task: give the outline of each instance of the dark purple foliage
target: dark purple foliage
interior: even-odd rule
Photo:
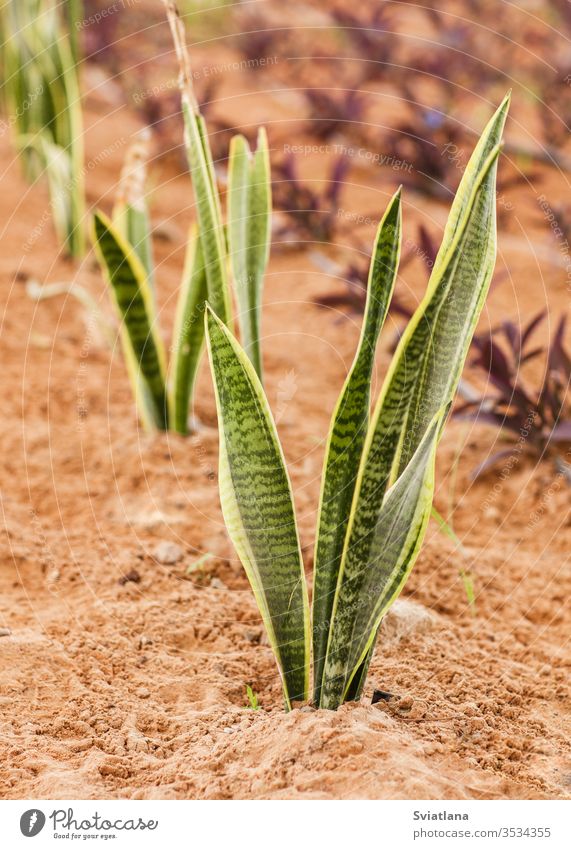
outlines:
[[[571,360],[564,343],[566,316],[560,319],[555,333],[547,349],[532,344],[532,338],[537,328],[545,318],[546,312],[540,312],[523,329],[506,320],[489,334],[475,336],[472,345],[477,354],[470,363],[484,372],[494,392],[463,404],[454,414],[459,418],[467,418],[494,425],[512,433],[516,438],[516,443],[528,452],[540,456],[552,452],[558,443],[571,443],[571,407],[568,396],[571,380]],[[540,385],[531,389],[522,378],[522,366],[543,355],[545,367]],[[487,470],[506,455],[504,450],[492,456],[475,471],[475,477]],[[512,447],[506,451],[513,453]]]
[[[338,134],[352,135],[359,131],[365,123],[365,115],[367,103],[367,98],[362,92],[355,90],[330,91],[325,89],[310,89],[304,89],[304,96],[310,108],[309,119],[313,122],[312,133],[317,139],[326,140]]]
[[[392,65],[392,60],[395,44],[395,39],[389,31],[390,10],[388,2],[374,4],[374,10],[369,9],[367,16],[359,16],[344,8],[338,8],[332,11],[331,15],[334,21],[344,33],[354,49],[355,55],[363,64],[362,72],[364,80],[371,80],[385,77],[388,66]]]
[[[282,211],[289,223],[278,232],[279,237],[289,241],[293,236],[302,241],[328,241],[332,239],[337,226],[340,194],[349,165],[347,157],[341,156],[333,164],[325,181],[324,191],[319,191],[299,177],[296,161],[293,155],[289,155],[274,168],[278,179],[274,179],[273,194],[274,207]]]
[[[344,289],[335,293],[325,294],[314,299],[314,303],[319,307],[329,309],[342,310],[352,315],[362,315],[365,309],[367,290],[367,283],[368,271],[366,267],[351,263],[337,276],[342,278]],[[390,305],[390,311],[409,319],[412,313],[401,301],[397,294],[394,294]]]

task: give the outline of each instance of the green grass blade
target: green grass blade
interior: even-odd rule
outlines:
[[[333,609],[331,630],[323,678],[320,707],[335,709],[348,697],[354,677],[362,674],[361,668],[371,649],[382,618],[405,584],[419,552],[430,516],[434,487],[434,466],[439,433],[444,415],[444,409],[432,422],[411,461],[395,484],[387,493],[382,503],[375,508],[375,521],[371,524],[371,505],[358,503],[350,525]]]
[[[152,296],[144,268],[132,248],[109,219],[99,211],[94,217],[95,245],[101,265],[106,274],[121,323],[121,336],[125,358],[144,424],[163,429],[168,428],[165,382],[165,361],[162,343],[158,331]]]
[[[399,189],[390,202],[378,228],[370,264],[366,306],[358,349],[352,366],[339,397],[332,419],[325,456],[315,556],[313,613],[314,703],[319,704],[321,686],[332,611],[340,564],[354,490],[369,421],[370,389],[377,340],[385,319],[394,288],[400,255],[401,235],[401,193]]]
[[[170,427],[181,434],[188,433],[189,406],[204,342],[204,312],[207,293],[207,282],[200,239],[191,233],[188,245],[181,290],[179,296],[173,334],[173,349],[171,359],[171,373],[169,391],[169,417]]]
[[[258,374],[262,379],[262,363],[260,339],[261,309],[261,299],[264,276],[269,256],[271,216],[271,181],[268,145],[265,129],[259,129],[257,147],[253,157],[247,141],[242,135],[233,137],[230,148],[228,183],[228,234],[230,259],[239,309],[239,319],[242,343]]]
[[[467,560],[467,555],[465,549],[461,541],[451,526],[438,511],[433,505],[431,514],[433,519],[435,520],[441,532],[450,539],[455,546],[462,560]],[[477,611],[476,606],[476,597],[473,577],[469,570],[465,568],[462,564],[458,571],[463,585],[466,596],[472,615],[476,615]]]
[[[286,705],[290,707],[292,701],[307,698],[309,683],[310,634],[308,597],[289,477],[275,425],[260,381],[248,357],[222,322],[207,308],[206,333],[211,367],[215,388],[220,430],[220,494],[223,513],[229,534],[247,574],[281,672]]]

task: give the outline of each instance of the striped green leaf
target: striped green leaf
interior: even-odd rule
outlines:
[[[379,225],[373,249],[368,282],[367,299],[358,349],[333,413],[325,455],[316,543],[313,601],[313,636],[314,702],[319,705],[321,687],[333,605],[341,558],[356,480],[369,420],[371,378],[377,341],[386,316],[394,288],[400,255],[401,235],[401,193],[400,188],[391,200]]]
[[[495,195],[496,166],[509,100],[507,96],[487,126],[474,152],[461,182],[425,297],[410,322],[399,344],[375,408],[362,461],[362,470],[353,503],[349,526],[373,527],[377,520],[378,508],[388,486],[403,474],[426,434],[428,426],[440,409],[450,405],[459,380],[467,353],[489,286],[494,267],[496,250]],[[361,669],[353,671],[345,697],[358,697],[365,678],[375,639],[374,634]]]
[[[348,530],[346,545],[335,598],[320,701],[321,708],[336,709],[348,696],[352,682],[368,655],[383,617],[404,586],[420,550],[431,512],[434,484],[434,466],[439,433],[444,415],[443,410],[431,424],[405,470],[375,510],[375,521],[371,523],[371,505],[358,502]]]
[[[257,148],[253,156],[246,138],[240,134],[231,140],[229,159],[228,186],[228,235],[230,259],[239,309],[239,320],[242,344],[261,379],[262,365],[260,340],[261,302],[263,280],[269,256],[271,216],[271,180],[268,144],[265,131],[262,127],[258,133]]]
[[[453,226],[447,226],[443,242],[424,297],[402,336],[376,405],[371,426],[373,434],[369,449],[376,462],[370,464],[375,474],[363,480],[364,496],[374,499],[382,497],[387,486],[407,465],[435,414],[453,398],[476,325],[487,294],[495,262],[496,246],[495,199],[496,164],[509,101],[507,97],[488,125],[470,161],[458,191],[461,202],[453,206]]]
[[[173,342],[171,358],[171,371],[169,391],[169,421],[171,429],[183,434],[188,433],[189,406],[204,342],[204,312],[207,293],[207,282],[200,239],[191,233],[188,244],[181,290],[179,294],[173,334]]]
[[[208,287],[209,301],[216,312],[227,324],[231,318],[231,304],[228,281],[225,239],[218,193],[216,188],[213,165],[204,122],[201,115],[192,111],[189,103],[183,94],[183,114],[185,125],[185,137],[190,170],[195,194],[198,225],[205,265]]]
[[[165,358],[161,339],[158,330],[152,295],[144,267],[133,249],[109,219],[102,212],[97,212],[94,217],[95,245],[99,260],[106,275],[121,324],[121,337],[124,354],[142,420],[146,427],[168,428],[165,380]]]
[[[222,219],[220,200],[217,189],[213,162],[205,123],[200,113],[192,85],[192,72],[185,37],[184,26],[174,2],[163,0],[172,34],[180,70],[179,80],[185,136],[185,143],[195,197],[197,217],[208,287],[208,300],[215,313],[228,325],[231,321],[231,300],[228,280],[226,243]]]
[[[500,105],[486,126],[477,143],[466,167],[452,203],[443,236],[442,242],[433,267],[429,289],[433,280],[438,277],[454,240],[455,233],[472,199],[474,188],[480,179],[481,173],[493,151],[501,141],[512,92],[508,92]],[[490,234],[495,240],[495,226]]]
[[[233,336],[211,309],[207,309],[206,332],[210,362],[214,382],[220,429],[220,497],[227,529],[249,579],[281,673],[286,707],[291,707],[292,701],[308,698],[310,635],[308,597],[289,477],[276,429],[261,383],[248,357]]]

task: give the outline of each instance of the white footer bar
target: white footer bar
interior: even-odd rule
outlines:
[[[232,849],[277,848],[363,846],[367,849],[423,847],[495,847],[565,849],[571,847],[571,801],[206,801],[131,801],[127,800],[57,801],[0,801],[0,845],[7,847],[29,847],[83,845],[130,847],[216,847]]]

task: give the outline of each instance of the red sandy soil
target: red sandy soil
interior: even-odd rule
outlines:
[[[2,244],[0,249],[3,406],[0,432],[2,513],[0,579],[1,670],[0,785],[3,798],[567,798],[571,797],[570,636],[571,593],[569,489],[547,460],[539,464],[522,456],[502,481],[495,472],[473,484],[469,472],[498,446],[499,434],[480,425],[449,424],[439,454],[438,508],[444,513],[453,498],[455,527],[465,546],[462,554],[433,526],[404,594],[385,621],[363,700],[332,713],[305,708],[284,714],[276,670],[249,587],[224,530],[217,493],[217,432],[210,381],[204,363],[195,407],[203,427],[197,436],[147,435],[139,430],[119,350],[111,353],[72,297],[35,303],[26,295],[25,278],[48,282],[73,279],[75,269],[60,257],[49,219],[46,188],[26,186],[5,136],[0,142]],[[307,564],[310,569],[319,481],[329,417],[358,339],[359,321],[315,308],[311,299],[342,285],[315,269],[308,252],[277,251],[267,279],[264,329],[267,387],[293,479]],[[548,304],[551,326],[568,303],[561,257],[527,185],[513,192],[514,211],[500,235],[499,270],[510,269],[489,300],[481,328],[507,316],[523,321]],[[153,219],[158,228],[157,253],[161,322],[168,343],[192,202],[188,178],[159,163],[154,170]],[[133,115],[113,105],[92,95],[88,116],[89,202],[109,209],[127,138],[138,126]],[[343,201],[347,209],[382,212],[398,174],[354,169]],[[408,192],[404,201],[405,236],[414,239],[418,220],[440,235],[446,209]],[[412,306],[422,294],[427,274],[416,259],[402,271],[398,291]],[[89,256],[77,277],[109,311],[101,277]],[[379,380],[386,369],[398,318],[390,317],[379,355]],[[561,201],[569,191],[560,175],[545,174],[540,190]],[[469,609],[459,572],[464,568],[473,574],[477,596],[476,616]],[[390,702],[370,705],[374,686],[395,694]],[[259,695],[260,710],[246,709],[246,683]],[[451,470],[459,448],[463,447],[455,486]],[[322,166],[316,159],[305,164],[318,175]],[[39,224],[41,232],[30,246],[30,232]],[[191,568],[204,553],[210,554],[198,568]]]

